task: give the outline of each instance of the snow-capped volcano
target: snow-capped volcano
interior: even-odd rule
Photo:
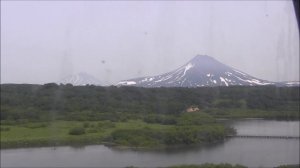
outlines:
[[[175,70],[161,75],[146,77],[137,78],[128,80],[120,81],[116,86],[128,85],[132,86],[149,87],[193,87],[216,86],[221,86],[244,85],[250,86],[259,85],[271,85],[276,83],[263,80],[259,79],[249,75],[245,73],[221,63],[213,58],[209,56],[202,55],[198,55],[184,65],[179,68]]]
[[[72,75],[70,75],[64,78],[60,81],[57,83],[67,84],[71,84],[75,86],[82,86],[90,84],[97,85],[101,85],[101,82],[93,76],[88,74],[84,72],[80,72],[80,73]]]

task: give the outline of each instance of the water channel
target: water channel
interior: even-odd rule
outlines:
[[[77,148],[65,146],[61,147],[26,148],[18,149],[9,149],[1,150],[1,167],[124,167],[128,166],[145,167],[159,167],[183,164],[200,164],[208,162],[211,163],[222,163],[241,164],[250,167],[273,167],[286,164],[299,164],[299,139],[283,139],[245,138],[229,138],[224,142],[208,146],[200,146],[174,149],[148,150],[121,149],[108,147],[101,145],[93,145]],[[252,119],[251,120],[223,121],[236,129],[238,134],[246,135],[295,136],[299,136],[299,121],[276,121]]]

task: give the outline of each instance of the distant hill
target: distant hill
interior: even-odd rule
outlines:
[[[58,82],[57,83],[67,84],[71,84],[75,86],[80,86],[89,85],[87,84],[92,85],[101,85],[101,83],[98,79],[91,75],[84,72],[80,72],[80,73],[67,76]]]

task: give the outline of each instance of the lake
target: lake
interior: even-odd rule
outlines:
[[[158,167],[175,165],[180,164],[200,164],[208,162],[211,163],[220,163],[224,162],[234,164],[241,164],[250,167],[272,167],[285,164],[299,164],[299,139],[274,139],[252,138],[230,138],[224,142],[207,146],[197,146],[182,148],[154,150],[146,150],[123,149],[107,147],[103,145],[92,145],[78,148],[70,147],[54,147],[12,149],[1,150],[1,167],[124,167],[128,166],[147,167]],[[251,119],[253,120],[223,121],[234,127],[239,135],[263,135],[286,136],[299,136],[299,121],[275,121]]]

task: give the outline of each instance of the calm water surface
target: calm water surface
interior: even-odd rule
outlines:
[[[179,164],[199,164],[208,162],[213,163],[220,163],[225,162],[233,164],[242,164],[251,167],[272,167],[284,164],[299,164],[299,139],[259,139],[251,138],[247,139],[241,138],[233,138],[221,143],[204,147],[195,147],[176,149],[144,151],[139,150],[111,148],[101,145],[93,145],[80,148],[66,147],[57,147],[17,149],[1,150],[1,167],[64,167],[122,167],[129,166],[150,167],[167,166]],[[247,120],[246,120],[241,121],[227,122],[237,130],[238,134],[257,135],[278,135],[299,136],[299,121],[288,122],[284,121]]]

